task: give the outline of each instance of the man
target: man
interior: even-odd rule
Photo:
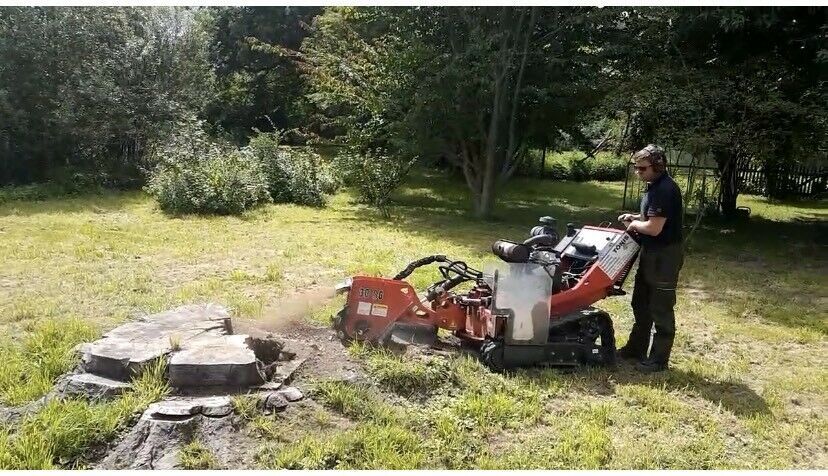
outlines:
[[[642,249],[632,297],[632,305],[635,321],[626,345],[617,351],[620,358],[640,360],[635,369],[645,372],[666,371],[674,339],[676,290],[679,272],[683,264],[682,223],[683,206],[680,189],[666,171],[666,157],[662,149],[653,145],[649,145],[632,156],[636,174],[647,183],[646,192],[642,199],[639,214],[622,214],[617,219],[626,225],[629,232],[638,235]],[[650,348],[651,329],[654,324],[655,330]]]

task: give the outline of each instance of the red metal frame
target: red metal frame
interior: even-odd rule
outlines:
[[[382,340],[396,323],[446,329],[465,339],[480,341],[488,337],[498,337],[502,332],[504,323],[491,313],[490,309],[481,305],[460,305],[453,300],[451,294],[446,294],[429,303],[422,302],[411,285],[404,281],[376,277],[354,276],[348,293],[346,316],[342,328],[345,335],[368,341],[375,342]],[[551,296],[550,319],[554,320],[564,315],[587,307],[609,295],[619,276],[610,277],[601,268],[596,260],[584,274],[578,283],[571,288],[562,290]],[[486,288],[475,288],[465,295],[470,298],[485,297]],[[617,229],[586,226],[584,228],[614,232],[620,234],[625,232]],[[563,262],[564,269],[568,268],[567,263]],[[627,262],[626,270],[632,264]]]

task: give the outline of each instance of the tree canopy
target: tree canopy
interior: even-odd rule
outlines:
[[[21,183],[46,180],[65,170],[75,168],[95,171],[114,184],[132,181],[136,176],[148,140],[186,111],[199,110],[203,104],[203,88],[209,85],[211,76],[204,60],[204,34],[197,27],[192,11],[183,9],[0,7],[0,146],[0,183]]]
[[[696,154],[710,153],[716,160],[722,176],[722,210],[731,214],[736,206],[737,189],[735,172],[737,164],[753,161],[771,167],[793,163],[800,158],[826,151],[826,68],[828,61],[825,8],[725,7],[719,8],[664,8],[623,11],[621,16],[630,37],[639,39],[618,52],[617,64],[623,79],[606,103],[618,111],[625,111],[634,116],[633,148],[655,141]]]
[[[479,216],[491,215],[498,190],[534,148],[554,147],[563,140],[587,151],[607,121],[618,119],[627,127],[615,150],[633,149],[650,142],[716,158],[722,179],[722,210],[733,211],[736,201],[735,165],[748,161],[779,169],[806,157],[826,154],[826,9],[817,7],[502,7],[233,7],[211,8],[0,8],[0,184],[45,181],[80,169],[92,180],[118,186],[143,183],[148,149],[182,120],[204,119],[211,133],[243,145],[256,131],[279,130],[281,141],[294,144],[322,141],[340,142],[373,156],[446,161],[462,173]]]
[[[310,97],[349,141],[372,146],[387,147],[412,155],[439,155],[459,166],[472,193],[476,212],[483,217],[491,212],[498,184],[509,178],[525,156],[529,145],[548,142],[563,131],[575,131],[601,96],[601,62],[592,27],[591,9],[573,8],[498,7],[424,8],[333,8],[316,19],[313,32],[303,46],[303,59],[313,93]]]

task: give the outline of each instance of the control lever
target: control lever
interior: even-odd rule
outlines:
[[[533,262],[541,266],[553,281],[555,280],[555,276],[560,260],[556,252],[550,251],[533,251],[530,255],[529,261]]]

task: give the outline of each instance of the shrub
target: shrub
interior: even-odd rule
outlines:
[[[335,165],[344,183],[355,188],[361,201],[377,208],[386,216],[388,215],[388,206],[391,193],[402,184],[416,158],[406,161],[393,158],[379,150],[360,153],[353,149],[348,149],[339,153],[335,159]]]
[[[611,156],[599,156],[594,159],[589,159],[587,162],[591,161],[590,180],[611,181],[623,180],[627,172],[627,163],[622,159]]]
[[[279,145],[279,132],[270,132],[257,134],[250,142],[247,149],[253,154],[262,165],[267,176],[268,190],[274,202],[281,203],[295,203],[304,205],[321,206],[325,204],[325,194],[330,194],[336,191],[339,185],[329,166],[324,164],[319,154],[309,149],[284,147]]]
[[[611,181],[623,180],[626,176],[627,170],[627,165],[625,160],[610,153],[599,153],[594,157],[584,159],[584,155],[576,151],[553,153],[547,160],[547,164],[545,168],[544,177],[554,180],[563,180],[586,181],[590,180]]]
[[[566,165],[556,162],[546,169],[546,175],[547,177],[553,180],[568,180],[570,177],[570,170]]]
[[[147,191],[157,199],[161,208],[167,212],[184,213],[239,214],[269,199],[266,174],[261,165],[250,153],[210,141],[199,125],[187,124],[169,140],[153,153],[153,159],[158,163],[148,182]]]
[[[590,164],[585,160],[575,160],[570,163],[570,176],[572,180],[579,181],[585,181],[590,179],[591,172],[590,168]]]

